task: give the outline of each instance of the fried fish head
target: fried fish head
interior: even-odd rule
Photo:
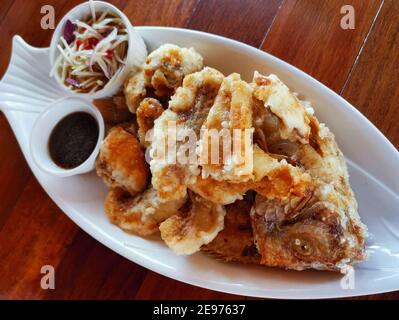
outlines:
[[[270,266],[277,266],[299,270],[310,268],[335,271],[344,271],[355,262],[363,260],[366,256],[364,246],[367,229],[360,219],[357,209],[357,204],[350,186],[344,157],[339,149],[331,132],[314,117],[310,116],[311,133],[308,144],[298,144],[298,160],[301,166],[311,178],[313,187],[308,196],[302,196],[296,195],[287,199],[270,199],[259,195],[252,210],[251,215],[255,239],[262,258],[261,263]]]
[[[333,271],[345,271],[349,265],[365,258],[364,247],[364,239],[359,233],[356,225],[352,220],[348,220],[346,214],[339,208],[328,202],[320,201],[316,194],[306,198],[289,199],[285,201],[275,199],[269,200],[258,195],[254,206],[251,212],[252,223],[256,245],[261,256],[261,264],[295,270],[314,269]]]
[[[118,188],[113,188],[108,193],[105,200],[104,207],[106,213],[112,223],[117,225],[123,230],[143,236],[151,235],[158,232],[159,224],[173,215],[177,214],[178,210],[183,206],[186,200],[185,198],[171,201],[163,201],[159,196],[156,190],[151,187],[142,193],[135,196],[131,195],[122,189]]]
[[[98,176],[102,177],[104,181],[109,187],[116,188],[121,188],[133,195],[142,191],[146,188],[149,172],[149,167],[145,160],[144,153],[138,141],[134,135],[119,127],[114,127],[109,132],[101,146],[99,155],[96,161],[96,171]]]
[[[189,196],[189,200],[184,207],[180,209],[179,214],[173,216],[161,223],[159,228],[162,238],[165,242],[176,254],[183,255],[189,255],[199,251],[202,246],[211,242],[223,228],[224,224],[225,208],[221,205],[215,204],[204,199],[190,191]]]

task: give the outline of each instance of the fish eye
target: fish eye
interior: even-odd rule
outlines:
[[[293,245],[294,243],[293,247],[296,252],[301,255],[307,256],[311,254],[313,251],[311,245],[306,241],[298,239],[295,239]]]

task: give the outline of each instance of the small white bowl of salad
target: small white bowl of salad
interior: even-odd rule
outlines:
[[[63,17],[54,32],[50,46],[50,62],[52,67],[50,76],[55,77],[60,86],[73,95],[93,99],[103,98],[114,94],[119,91],[129,73],[133,72],[143,64],[147,55],[147,51],[144,41],[134,29],[129,20],[120,10],[111,4],[101,1],[89,1],[75,7]]]

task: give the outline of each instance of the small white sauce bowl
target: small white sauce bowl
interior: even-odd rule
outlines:
[[[62,81],[58,72],[54,72],[54,77],[63,89],[68,93],[73,96],[89,99],[97,99],[111,96],[118,92],[129,73],[136,68],[140,68],[145,61],[147,54],[146,46],[142,38],[135,30],[127,16],[115,6],[109,3],[101,1],[93,1],[94,8],[97,10],[102,12],[107,10],[112,13],[121,18],[126,27],[128,34],[128,49],[127,53],[126,64],[120,73],[109,80],[107,84],[101,89],[93,93],[77,93],[66,86]],[[65,25],[67,20],[73,21],[77,19],[81,19],[86,16],[91,15],[91,10],[89,1],[72,8],[61,20],[54,31],[50,45],[50,63],[52,70],[58,56],[60,55],[57,45],[59,44],[60,38],[63,33]]]
[[[43,112],[39,116],[34,125],[31,133],[29,147],[34,163],[43,171],[54,176],[63,177],[86,173],[93,170],[95,166],[95,161],[99,151],[102,142],[104,138],[104,122],[101,113],[89,102],[82,99],[68,98],[61,101],[56,102]],[[58,166],[52,159],[49,152],[48,142],[53,129],[58,123],[61,120],[68,115],[76,112],[85,112],[93,116],[96,120],[98,125],[99,133],[98,139],[95,148],[87,160],[77,167],[70,169],[65,169]]]

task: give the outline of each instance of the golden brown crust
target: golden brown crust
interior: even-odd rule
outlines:
[[[176,136],[184,132],[188,129],[198,137],[202,125],[212,105],[223,79],[223,75],[217,70],[210,68],[206,68],[201,71],[189,75],[184,78],[183,86],[178,88],[175,94],[170,101],[169,106],[155,122],[152,146],[155,154],[150,162],[152,175],[152,183],[155,189],[159,191],[161,197],[167,200],[175,199],[186,196],[187,190],[187,186],[194,182],[196,177],[199,173],[198,164],[196,160],[192,163],[182,163],[178,161],[171,163],[167,158],[168,149],[165,140],[170,131],[168,125],[173,122],[176,126]],[[180,141],[176,141],[176,151],[184,143]]]
[[[192,48],[181,48],[175,45],[169,44],[164,44],[150,54],[147,58],[142,70],[132,74],[125,82],[124,90],[128,106],[131,112],[135,112],[142,100],[147,96],[150,91],[157,97],[162,98],[164,97],[169,98],[174,94],[176,89],[181,86],[185,76],[195,72],[200,71],[203,67],[203,58]]]
[[[146,135],[148,131],[152,130],[154,125],[154,121],[162,114],[164,110],[160,102],[153,98],[145,98],[140,104],[136,111],[136,114],[138,126],[138,137],[140,142],[143,147],[147,147],[151,145],[151,139],[146,139]]]
[[[139,235],[145,236],[157,233],[159,224],[173,215],[177,214],[178,210],[185,204],[185,198],[173,201],[166,202],[160,199],[156,191],[152,187],[141,194],[134,196],[119,188],[113,188],[108,193],[105,200],[104,207],[106,213],[112,223],[117,225],[126,231],[132,232]]]
[[[155,90],[155,94],[159,96],[170,96],[174,94],[176,88],[180,87],[182,85],[183,79],[186,75],[199,71],[203,68],[203,58],[192,48],[181,48],[172,44],[164,44],[148,56],[144,68],[144,73],[147,80]]]
[[[173,216],[161,223],[159,228],[162,238],[169,247],[177,254],[192,254],[200,250],[201,246],[207,244],[212,241],[223,228],[224,222],[225,210],[223,206],[212,203],[191,192],[189,194],[189,202],[180,210],[179,214]]]
[[[110,187],[118,187],[124,189],[133,195],[144,190],[146,186],[149,173],[149,169],[144,157],[144,153],[137,139],[121,127],[114,127],[108,134],[102,144],[96,164],[96,170],[98,175],[103,178],[104,182]]]
[[[222,83],[212,106],[202,127],[204,133],[199,143],[200,147],[200,155],[202,164],[202,175],[206,177],[210,176],[214,179],[220,181],[242,182],[253,178],[251,161],[252,153],[251,133],[253,125],[252,112],[252,90],[251,86],[241,79],[239,75],[235,73],[225,78]],[[219,154],[218,163],[214,163],[212,156],[212,151],[216,147],[211,143],[216,138],[218,143],[216,146],[219,150]],[[222,139],[223,136],[228,136],[230,141],[228,145]],[[232,151],[230,154],[224,152],[227,148]],[[233,150],[235,146],[240,146],[237,150]]]

